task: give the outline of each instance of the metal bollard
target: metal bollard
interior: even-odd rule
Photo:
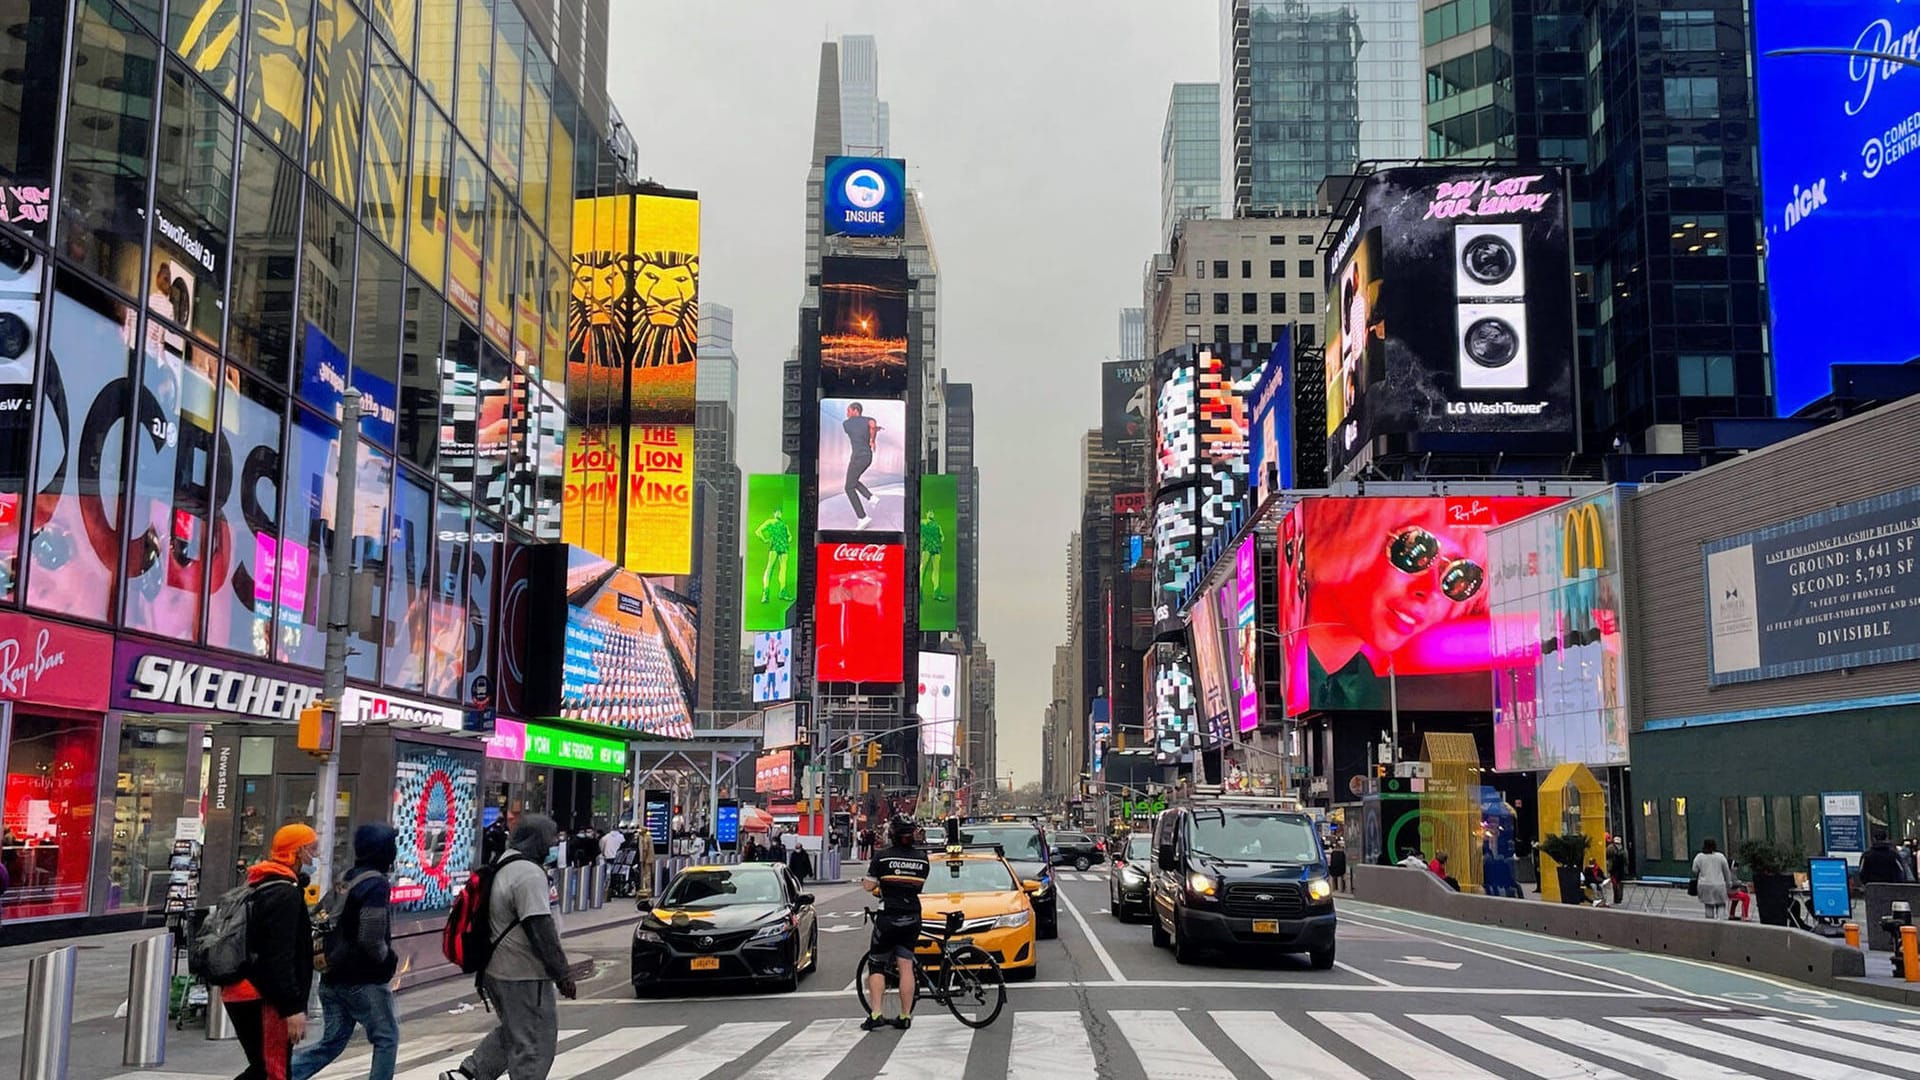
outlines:
[[[123,1045],[123,1065],[147,1067],[162,1065],[165,1060],[165,1047],[173,966],[173,937],[171,933],[161,933],[133,944],[129,973],[127,1025]]]
[[[596,910],[603,907],[605,899],[604,893],[607,865],[604,860],[598,860],[588,869],[588,906]]]
[[[1858,924],[1849,921],[1843,926],[1846,943],[1850,948],[1860,948],[1860,928]]]
[[[234,1040],[237,1036],[231,1018],[223,1007],[221,987],[209,987],[206,1011],[206,1038],[210,1041]]]
[[[563,879],[565,894],[563,905],[565,912],[574,912],[580,910],[580,888],[581,868],[573,866],[568,866],[564,874]]]
[[[21,1080],[67,1080],[73,995],[77,970],[78,947],[68,946],[44,954],[29,962],[26,1011],[21,1058]]]
[[[1920,939],[1920,931],[1912,926],[1902,926],[1900,932],[1901,939],[1899,944],[1900,954],[1903,964],[1905,981],[1911,983],[1920,982]]]

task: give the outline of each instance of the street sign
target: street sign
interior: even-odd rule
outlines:
[[[1394,773],[1395,777],[1429,779],[1432,775],[1432,766],[1430,762],[1422,761],[1405,761],[1394,765]]]

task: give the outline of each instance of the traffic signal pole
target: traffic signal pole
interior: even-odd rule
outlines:
[[[316,788],[315,828],[319,844],[314,881],[323,891],[331,886],[337,829],[336,814],[340,773],[339,755],[340,711],[346,687],[347,649],[351,595],[351,568],[361,393],[350,387],[343,392],[340,410],[339,451],[330,556],[323,708],[335,710],[334,746],[322,757]]]

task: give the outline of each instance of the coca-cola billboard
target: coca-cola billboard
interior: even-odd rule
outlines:
[[[900,682],[903,677],[903,647],[904,550],[900,545],[884,544],[829,543],[816,546],[816,679],[826,682]]]

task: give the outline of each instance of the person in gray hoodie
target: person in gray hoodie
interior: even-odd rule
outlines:
[[[383,822],[359,825],[354,834],[355,865],[340,882],[328,906],[335,928],[327,935],[320,990],[325,1029],[319,1041],[297,1049],[291,1064],[292,1080],[308,1080],[335,1060],[350,1042],[356,1024],[365,1028],[374,1052],[368,1066],[368,1080],[392,1080],[399,1046],[399,1024],[390,985],[397,969],[397,957],[392,947],[389,880],[397,855],[396,830]]]
[[[509,839],[508,850],[495,861],[489,911],[491,931],[498,943],[481,978],[482,991],[498,1017],[498,1024],[457,1068],[442,1073],[439,1080],[495,1080],[506,1074],[514,1080],[546,1080],[553,1064],[558,1034],[557,994],[572,1000],[577,992],[551,910],[545,866],[559,836],[556,823],[544,814],[523,814]]]

